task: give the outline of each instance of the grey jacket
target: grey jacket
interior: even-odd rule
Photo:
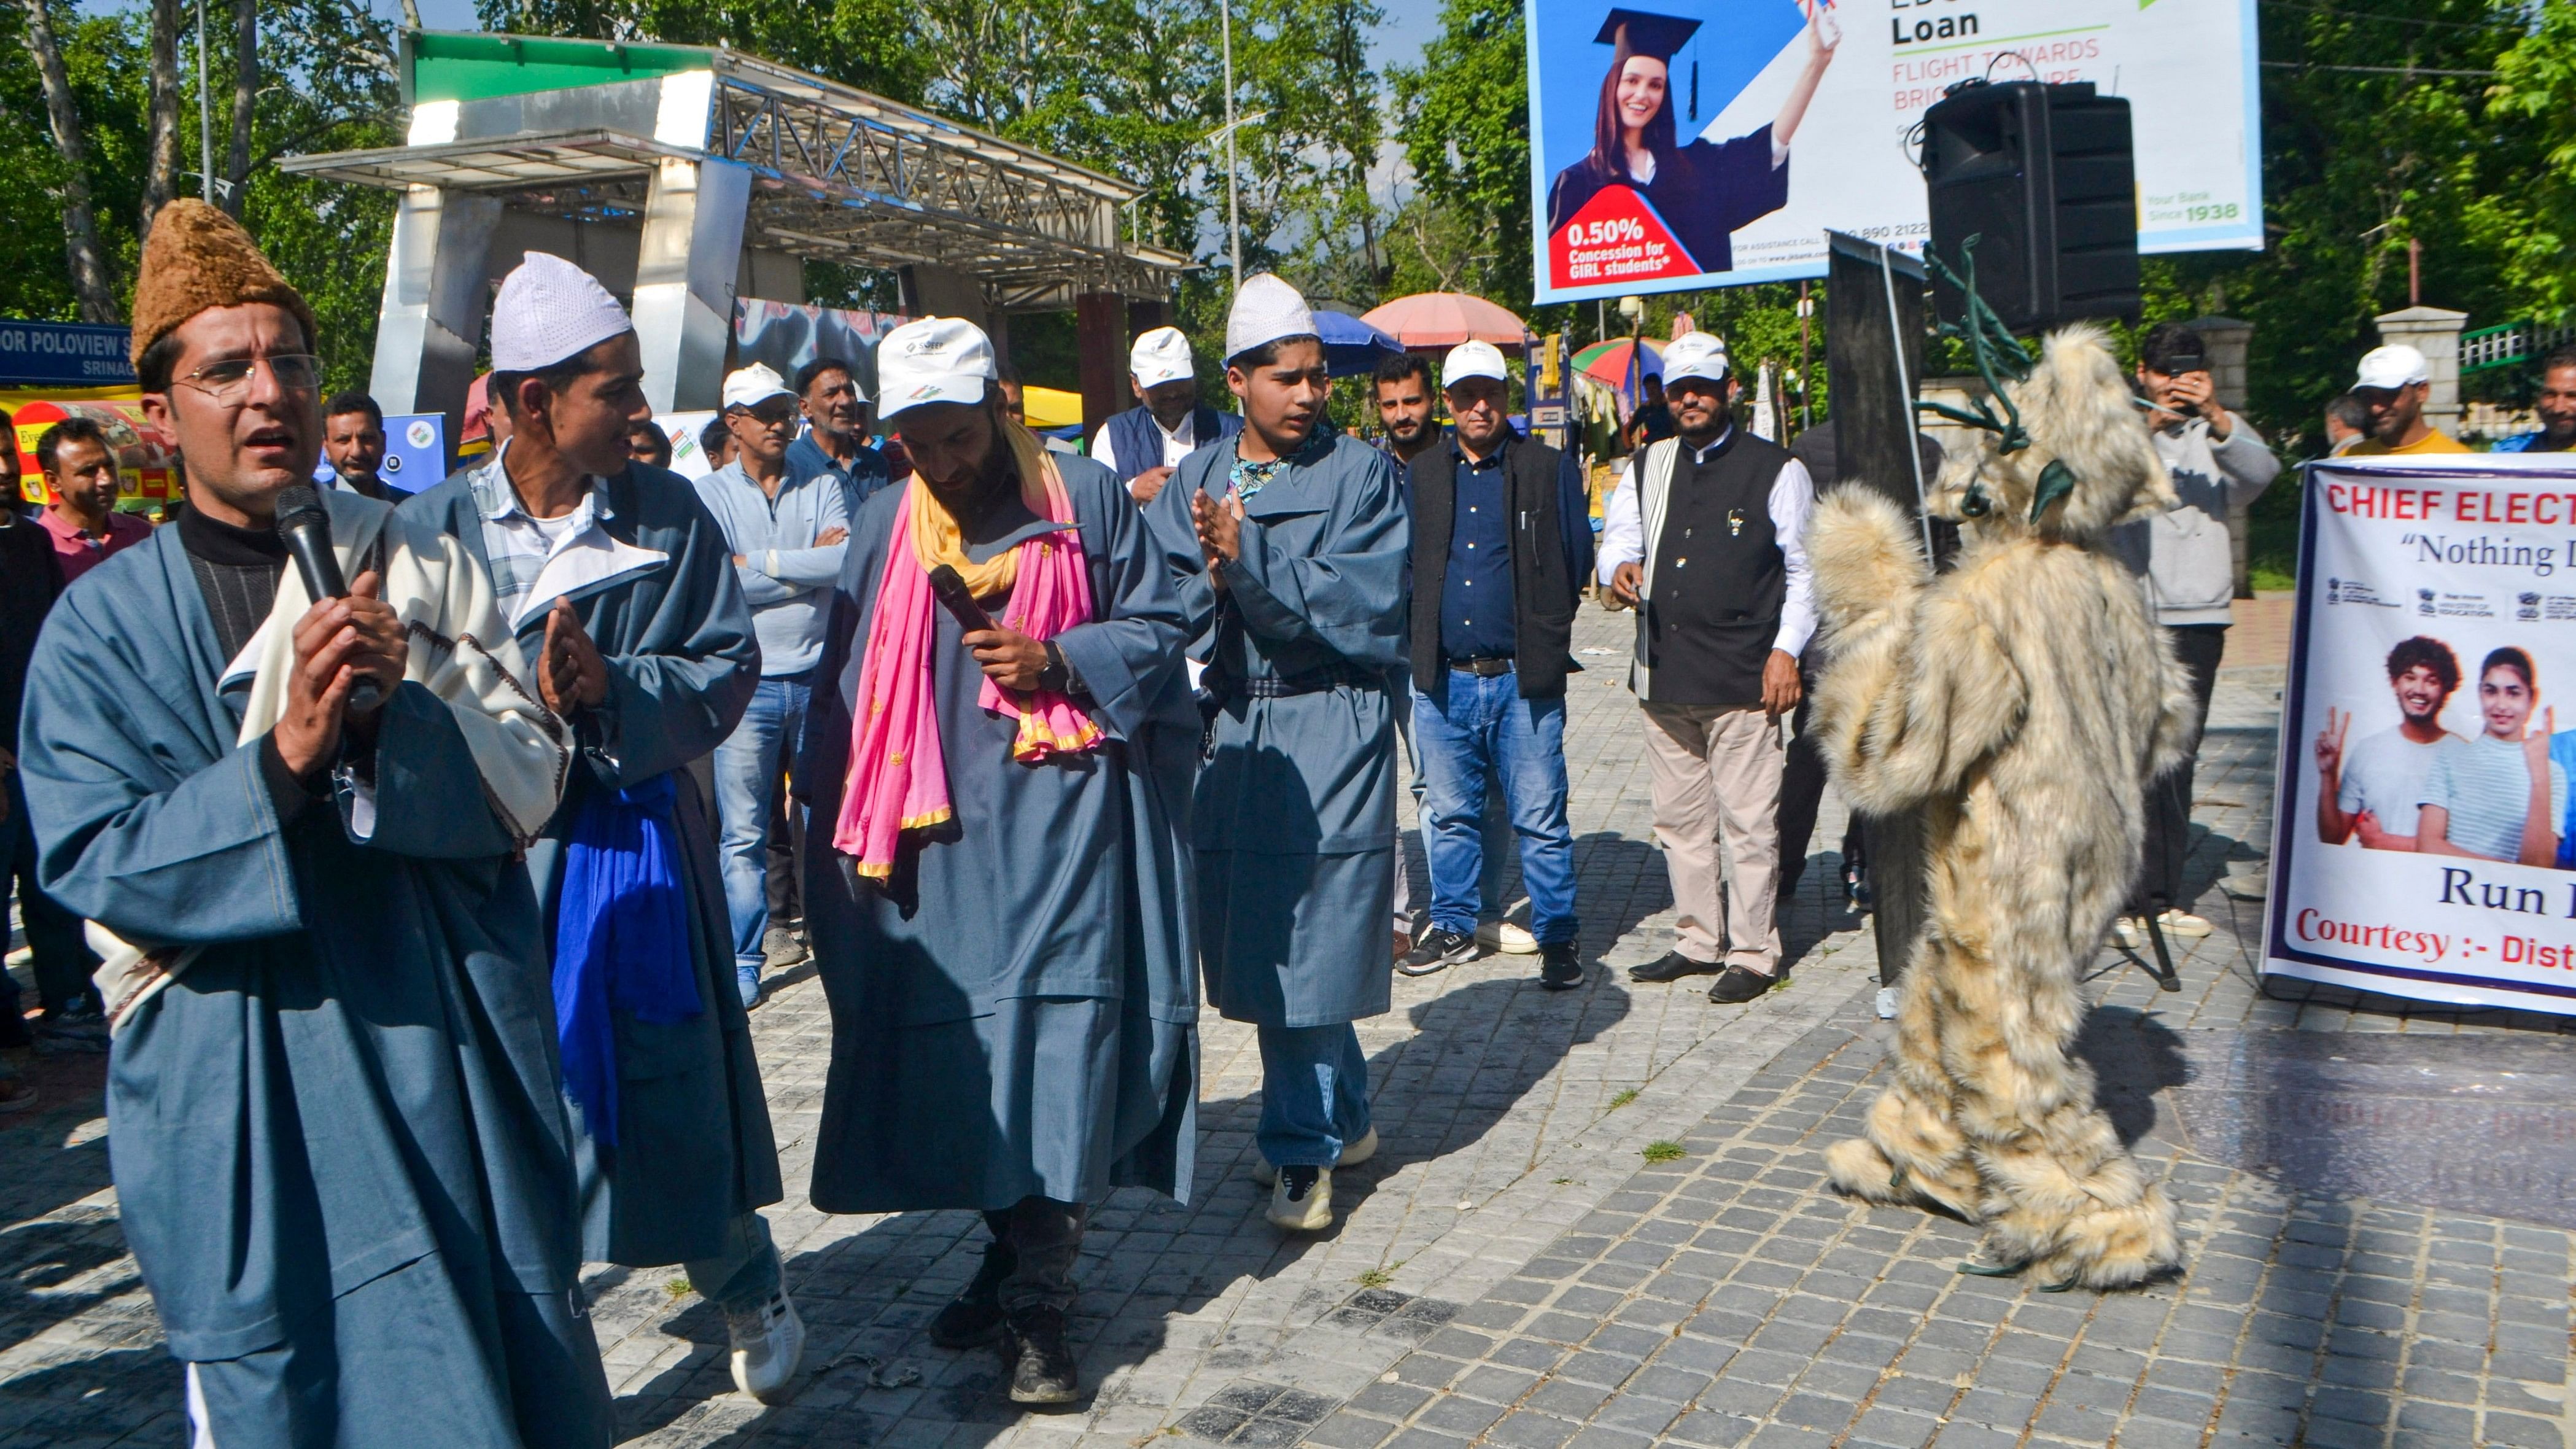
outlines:
[[[2112,548],[2132,570],[2142,576],[2157,623],[2166,626],[2229,624],[2234,581],[2233,554],[2227,519],[2234,508],[2252,503],[2274,479],[2282,467],[2260,434],[2241,416],[2231,414],[2233,429],[2226,441],[2213,443],[2208,422],[2199,418],[2153,432],[2154,447],[2170,474],[2181,504],[2165,514],[2121,527],[2112,534]]]

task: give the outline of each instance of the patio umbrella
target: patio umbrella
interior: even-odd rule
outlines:
[[[1398,340],[1363,320],[1338,311],[1318,310],[1313,315],[1325,352],[1330,375],[1338,378],[1372,373],[1380,356],[1399,355],[1405,350]]]
[[[1662,373],[1661,344],[1647,338],[1641,343],[1623,337],[1594,344],[1577,352],[1573,359],[1574,369],[1611,387],[1627,391],[1633,382],[1631,350],[1642,350],[1642,375],[1660,377]]]
[[[1514,349],[1521,348],[1528,333],[1522,318],[1483,298],[1458,293],[1436,292],[1411,295],[1390,301],[1365,314],[1361,320],[1392,336],[1407,350],[1452,347],[1469,340],[1479,340]]]

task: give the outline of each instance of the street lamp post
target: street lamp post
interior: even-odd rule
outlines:
[[[1220,0],[1221,30],[1225,92],[1225,132],[1227,165],[1231,284],[1236,289],[1240,288],[1242,266],[1240,240],[1236,142],[1235,79],[1231,51],[1230,0]]]
[[[1266,119],[1268,112],[1264,110],[1246,114],[1231,120],[1205,138],[1211,142],[1223,139],[1227,163],[1228,178],[1230,251],[1234,280],[1232,285],[1239,287],[1242,267],[1238,208],[1236,194],[1236,133],[1242,127],[1257,124]]]

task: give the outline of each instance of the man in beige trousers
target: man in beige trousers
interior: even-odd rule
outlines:
[[[1638,609],[1638,639],[1630,679],[1644,715],[1655,827],[1665,855],[1678,915],[1676,948],[1658,961],[1630,969],[1631,980],[1652,983],[1717,972],[1708,999],[1721,1004],[1748,1002],[1769,989],[1781,972],[1781,944],[1775,914],[1779,843],[1777,815],[1785,762],[1781,724],[1800,698],[1799,660],[1816,626],[1812,581],[1803,536],[1815,495],[1809,473],[1783,448],[1733,427],[1729,406],[1735,387],[1722,341],[1695,331],[1671,343],[1664,357],[1664,386],[1679,432],[1642,450],[1607,505],[1597,568],[1615,596]]]

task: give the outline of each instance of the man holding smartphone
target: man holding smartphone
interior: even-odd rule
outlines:
[[[2201,335],[2181,323],[2166,322],[2149,330],[2139,346],[2138,389],[2147,402],[2154,446],[2172,479],[2180,504],[2163,515],[2128,525],[2113,534],[2114,547],[2145,583],[2151,607],[2190,673],[2195,691],[2195,733],[2205,720],[2232,615],[2234,556],[2227,520],[2232,510],[2251,503],[2274,479],[2281,466],[2259,433],[2217,401]],[[2116,923],[2123,945],[2144,944],[2143,915],[2156,910],[2165,933],[2197,937],[2210,933],[2209,922],[2180,908],[2181,876],[2189,842],[2192,761],[2187,755],[2182,766],[2149,786],[2145,868],[2132,909]]]

